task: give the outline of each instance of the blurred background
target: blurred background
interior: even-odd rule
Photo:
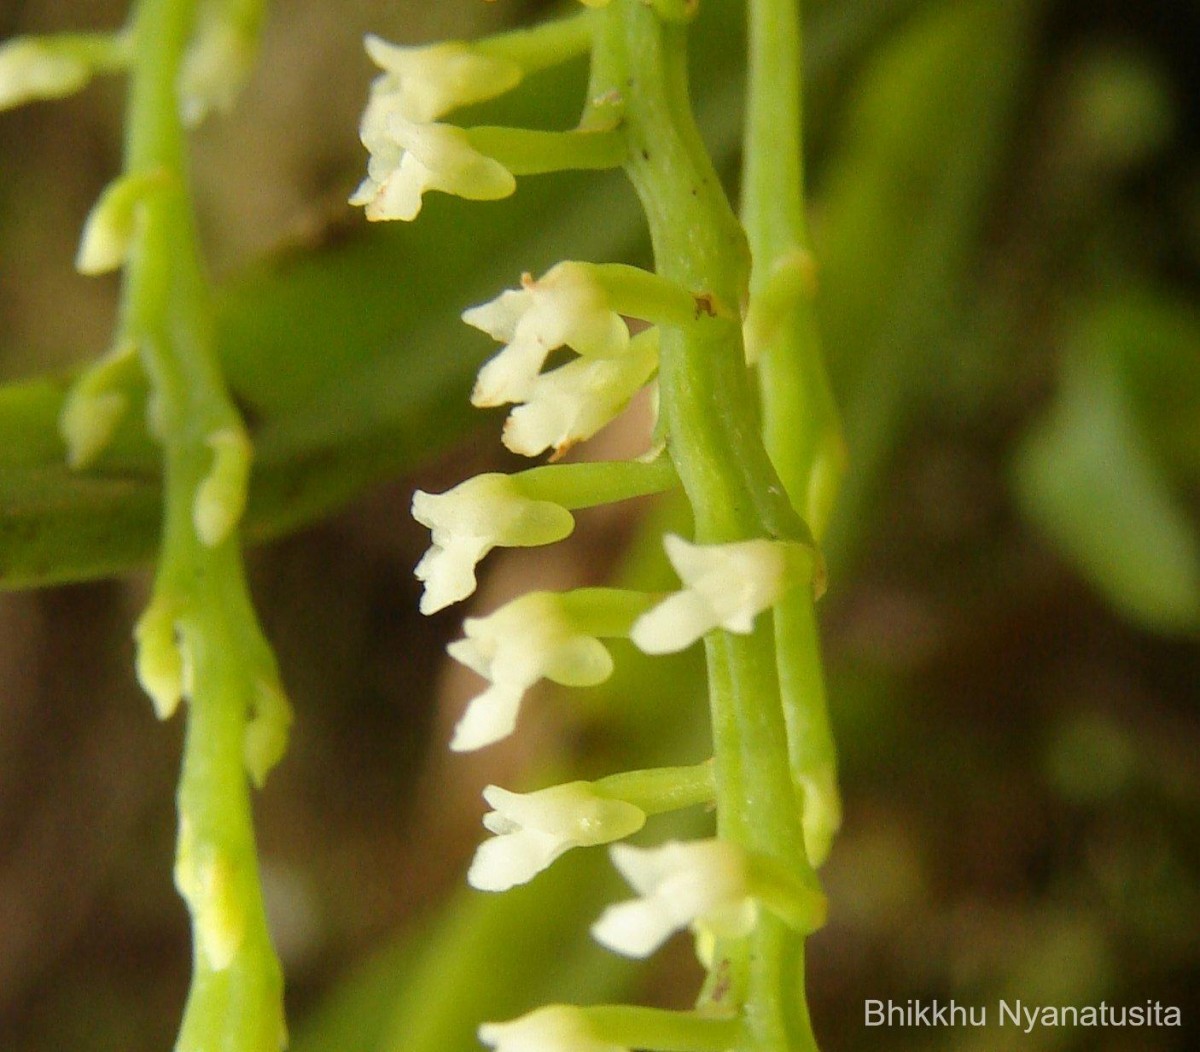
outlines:
[[[1185,0],[824,0],[806,5],[808,153],[823,335],[851,449],[851,468],[830,540],[831,588],[822,603],[831,706],[841,752],[846,824],[825,871],[831,921],[810,943],[809,994],[822,1049],[1200,1049],[1200,720],[1200,64],[1200,7]],[[468,411],[470,378],[490,346],[457,322],[459,311],[563,257],[645,261],[647,249],[630,196],[615,175],[526,180],[513,200],[481,206],[432,196],[412,229],[369,228],[343,204],[364,166],[355,128],[372,71],[360,48],[365,31],[408,42],[477,34],[547,14],[539,3],[277,0],[258,68],[237,110],[195,133],[196,200],[215,278],[229,373],[259,432],[266,483],[280,464],[327,464],[342,481],[305,503],[285,493],[250,558],[254,592],[297,708],[291,751],[256,801],[267,901],[287,974],[294,1046],[302,1052],[414,1052],[472,1048],[478,1021],[516,1015],[549,998],[688,1004],[700,976],[685,939],[636,970],[588,944],[585,927],[614,892],[598,855],[576,851],[524,891],[493,897],[466,890],[462,874],[479,839],[482,785],[530,786],[652,762],[692,763],[706,755],[702,680],[695,660],[653,664],[622,648],[619,675],[602,689],[537,696],[513,740],[476,756],[448,756],[447,735],[474,682],[443,658],[463,611],[419,619],[412,570],[428,538],[407,516],[413,487],[439,491],[475,472],[504,466],[496,419]],[[131,624],[145,595],[146,571],[0,596],[0,1049],[139,1051],[171,1047],[191,960],[186,915],[170,881],[180,720],[160,726],[132,678]],[[0,379],[63,373],[107,349],[119,287],[72,271],[81,220],[120,162],[121,83],[105,80],[78,97],[0,114]],[[525,587],[662,578],[656,535],[679,509],[642,502],[584,513],[570,542],[533,553],[493,553],[471,610],[484,611]],[[1164,1030],[867,1029],[865,998],[995,1004],[998,997],[1051,1005],[1170,1003],[1183,1009],[1184,1028]],[[715,158],[736,193],[741,4],[706,0],[695,33],[695,104]],[[583,70],[549,74],[464,118],[568,126],[580,104]],[[0,0],[0,35],[120,25],[126,6],[113,0]],[[647,440],[643,406],[582,451],[591,457],[638,453]],[[22,544],[16,469],[0,463],[0,543]],[[128,476],[153,484],[144,458]]]

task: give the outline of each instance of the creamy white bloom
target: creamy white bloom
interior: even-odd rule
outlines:
[[[634,643],[647,654],[671,653],[682,650],[716,627],[743,634],[751,632],[755,616],[775,604],[788,589],[804,580],[803,563],[811,564],[811,552],[799,543],[761,539],[713,545],[695,545],[669,533],[663,541],[669,560],[686,587],[642,615],[633,626],[631,637]]]
[[[413,496],[412,513],[414,519],[431,530],[431,546],[413,571],[425,586],[420,605],[421,612],[429,615],[470,596],[476,588],[475,567],[492,548],[537,546],[561,540],[572,532],[575,520],[567,509],[552,502],[524,497],[512,476],[490,472],[467,480],[443,494],[431,494],[418,490]]]
[[[641,809],[625,801],[599,796],[588,782],[578,781],[525,794],[513,793],[492,784],[483,791],[484,800],[494,809],[483,817],[483,825],[496,836],[479,845],[468,874],[468,882],[478,890],[502,891],[527,882],[571,848],[612,842],[639,831],[647,817]]]
[[[401,46],[392,44],[377,36],[368,35],[364,42],[367,53],[384,72],[373,81],[368,107],[383,106],[416,122],[434,122],[457,108],[495,97],[514,88],[522,79],[522,68],[510,60],[481,54],[461,42],[448,42],[427,46]]]
[[[16,37],[0,45],[0,110],[12,108],[33,100],[59,98],[71,94],[86,85],[92,74],[92,66],[79,56],[41,40],[30,37]]]
[[[370,153],[367,176],[350,200],[351,204],[364,206],[368,220],[413,220],[420,211],[423,193],[434,189],[471,200],[496,200],[513,194],[516,180],[504,165],[472,148],[464,130],[434,122],[455,108],[500,95],[521,81],[522,68],[508,60],[480,54],[465,45],[453,42],[423,47],[401,47],[369,35],[364,43],[370,56],[384,72],[374,80],[360,126],[360,138]]]
[[[716,838],[687,842],[669,842],[658,847],[644,849],[618,844],[609,849],[614,864],[640,897],[609,907],[591,929],[593,936],[606,947],[628,956],[642,958],[655,951],[672,933],[691,926],[717,937],[737,937],[749,933],[757,920],[757,905],[748,892],[747,862],[744,852],[734,844]]]
[[[468,324],[483,331],[507,345],[481,369],[471,400],[474,405],[484,407],[526,401],[549,353],[564,345],[589,358],[609,358],[622,356],[629,346],[629,330],[620,315],[610,306],[609,297],[586,264],[568,261],[558,264],[539,279],[524,275],[521,289],[505,291],[491,302],[466,310],[461,317]]]
[[[212,12],[201,18],[199,27],[185,54],[179,78],[179,91],[181,118],[190,127],[198,126],[210,113],[226,113],[231,110],[252,69],[256,51],[256,36],[230,21],[222,13]]]
[[[446,124],[414,122],[388,104],[367,108],[360,137],[370,153],[367,176],[350,199],[350,204],[364,207],[367,218],[372,221],[396,219],[410,222],[420,213],[423,193],[436,190],[471,200],[497,200],[511,195],[516,189],[515,177],[501,163],[472,148],[465,130]]]
[[[497,1052],[630,1052],[626,1048],[600,1040],[594,1036],[584,1013],[574,1006],[552,1005],[540,1008],[514,1020],[502,1023],[486,1023],[479,1027],[478,1035],[482,1042],[495,1048]]]
[[[560,455],[576,443],[590,438],[619,415],[655,372],[658,362],[656,340],[634,339],[623,356],[612,358],[580,358],[534,378],[524,402],[510,413],[503,432],[502,441],[511,451],[528,456],[536,456],[548,448]]]
[[[526,691],[543,678],[568,686],[587,686],[599,683],[610,677],[614,662],[601,641],[576,629],[558,593],[533,592],[512,601],[485,618],[467,618],[464,623],[465,638],[449,644],[449,655],[491,682],[491,686],[471,701],[456,728],[449,748],[457,752],[477,749],[507,737],[514,729],[521,701]]]

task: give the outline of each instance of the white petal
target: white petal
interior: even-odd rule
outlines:
[[[620,1046],[598,1040],[593,1036],[581,1011],[573,1006],[551,1005],[536,1010],[512,1021],[501,1023],[486,1023],[479,1027],[478,1035],[482,1042],[495,1047],[496,1052],[630,1052]]]
[[[693,591],[685,590],[671,595],[636,620],[631,630],[630,640],[644,653],[652,655],[675,653],[687,648],[718,625],[718,621],[709,603]]]
[[[495,684],[471,701],[457,724],[449,748],[455,752],[472,751],[500,741],[511,734],[515,728],[520,706],[524,691],[507,685]]]
[[[661,903],[654,899],[638,899],[608,907],[591,928],[591,933],[596,940],[613,951],[633,958],[645,958],[655,951],[675,932],[687,924],[680,924],[664,910]]]
[[[468,883],[479,890],[500,892],[527,882],[549,866],[573,845],[541,830],[523,829],[519,831],[489,838],[478,847],[467,876]]]
[[[491,547],[478,538],[464,538],[444,547],[432,546],[414,568],[414,576],[426,585],[420,601],[420,612],[428,616],[471,596],[476,588],[475,566]]]
[[[532,293],[527,289],[523,288],[516,290],[507,290],[490,302],[465,310],[461,316],[463,321],[469,325],[486,333],[495,340],[507,342],[514,338],[517,324],[531,305]]]

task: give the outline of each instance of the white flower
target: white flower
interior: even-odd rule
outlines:
[[[625,801],[599,796],[587,782],[578,781],[525,794],[514,793],[493,785],[483,791],[484,800],[495,809],[484,816],[483,825],[496,836],[480,844],[468,873],[468,882],[478,890],[502,891],[527,882],[570,848],[613,842],[637,831],[645,824],[646,816],[641,809]]]
[[[491,687],[472,700],[457,726],[450,747],[454,752],[477,749],[507,737],[514,729],[521,700],[528,689],[543,678],[568,686],[596,685],[611,676],[613,661],[601,641],[575,628],[557,593],[533,592],[508,603],[486,618],[468,618],[464,623],[465,638],[450,644],[447,649],[451,656],[491,682]]]
[[[224,14],[210,11],[201,16],[200,24],[185,54],[179,78],[179,91],[181,118],[188,127],[198,126],[211,112],[226,113],[230,111],[253,66],[256,49],[256,34],[228,21]]]
[[[627,1048],[602,1041],[595,1037],[583,1012],[574,1006],[552,1005],[540,1008],[514,1020],[502,1023],[485,1023],[479,1029],[478,1034],[481,1041],[494,1047],[497,1052],[629,1052]]]
[[[0,110],[9,109],[33,100],[64,97],[82,88],[92,76],[92,66],[81,57],[37,39],[28,37],[16,37],[0,45]]]
[[[734,844],[716,838],[689,842],[669,842],[655,848],[641,849],[626,845],[614,845],[610,850],[614,864],[641,898],[609,907],[591,929],[594,937],[606,947],[631,957],[646,957],[676,931],[692,926],[717,937],[738,937],[749,933],[757,919],[757,904],[748,894],[746,857]]]
[[[496,200],[512,195],[517,184],[511,172],[500,163],[472,148],[465,130],[450,125],[414,122],[396,110],[393,103],[383,103],[366,111],[361,132],[362,140],[370,152],[367,177],[350,199],[350,204],[364,206],[367,218],[372,221],[395,219],[410,221],[420,213],[423,193],[436,190],[471,200]]]
[[[491,302],[464,311],[462,320],[508,345],[481,369],[471,400],[477,406],[485,407],[525,401],[549,353],[564,345],[589,358],[609,358],[621,356],[629,346],[629,330],[619,314],[610,307],[608,295],[585,264],[569,261],[558,264],[538,280],[523,275],[521,290],[507,290]]]
[[[559,456],[576,443],[590,438],[622,412],[636,392],[650,379],[658,366],[657,340],[638,338],[631,342],[627,353],[617,358],[580,358],[534,378],[524,402],[511,412],[503,432],[503,442],[512,452],[535,457],[549,447]]]
[[[417,490],[411,506],[414,519],[431,530],[432,544],[415,569],[415,576],[425,584],[420,610],[429,615],[470,596],[476,588],[475,566],[494,546],[522,547],[549,544],[570,535],[575,521],[568,510],[550,501],[529,499],[521,494],[517,481],[499,472],[472,477],[443,494],[431,494]]]
[[[435,121],[457,108],[495,97],[515,87],[522,78],[522,67],[508,60],[481,54],[461,43],[449,42],[428,46],[400,46],[391,44],[374,35],[365,37],[365,49],[371,58],[384,72],[373,82],[368,106],[384,106],[416,122]]]
[[[751,632],[756,615],[774,605],[789,588],[804,579],[802,564],[812,558],[810,550],[797,543],[761,539],[713,545],[694,545],[673,534],[663,537],[668,558],[686,586],[640,617],[634,625],[630,637],[639,648],[650,655],[680,651],[717,627],[743,634]]]

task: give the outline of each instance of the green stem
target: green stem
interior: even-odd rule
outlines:
[[[531,175],[573,170],[598,170],[619,167],[625,159],[625,145],[621,137],[614,132],[601,130],[577,131],[543,131],[518,128],[480,126],[466,129],[468,140],[473,148],[497,161],[515,175]]]
[[[578,1010],[586,1017],[591,1033],[600,1041],[655,1052],[724,1052],[735,1045],[740,1035],[740,1025],[736,1019],[715,1017],[692,1012],[680,1012],[620,1005],[587,1006]]]
[[[801,25],[797,0],[749,0],[749,74],[742,210],[754,261],[751,282],[751,300],[767,291],[780,268],[807,257],[810,248],[804,206]],[[823,362],[812,296],[802,294],[792,297],[787,315],[761,350],[759,372],[765,445],[794,504],[804,512],[818,539],[824,531],[844,457],[840,424]],[[775,620],[780,680],[794,783],[803,805],[807,848],[815,865],[823,861],[840,821],[841,808],[836,786],[836,754],[828,714],[814,602],[811,593],[794,589],[777,608]]]
[[[151,383],[157,430],[164,452],[165,520],[154,602],[172,611],[183,669],[182,688],[191,703],[178,797],[180,827],[176,879],[193,915],[194,979],[176,1049],[182,1052],[227,1048],[245,1052],[277,1052],[284,1040],[281,972],[270,943],[259,884],[245,765],[263,774],[270,759],[247,753],[247,716],[269,696],[278,698],[276,665],[252,609],[244,577],[236,529],[210,547],[197,534],[194,511],[197,494],[212,467],[213,453],[206,440],[217,430],[243,431],[215,357],[213,312],[189,206],[186,146],[179,115],[178,74],[195,23],[195,0],[141,0],[133,21],[134,53],[126,148],[126,174],[163,173],[165,184],[146,198],[125,276],[121,324],[124,334],[138,346]],[[271,714],[286,727],[286,715]],[[282,748],[277,734],[270,749]]]
[[[590,11],[584,10],[569,16],[506,32],[470,43],[471,50],[481,54],[514,62],[527,74],[542,70],[587,52],[591,45],[593,32],[593,16]]]
[[[743,303],[748,259],[743,233],[729,206],[691,116],[687,93],[684,27],[664,24],[638,0],[616,0],[607,8],[593,63],[593,119],[602,119],[601,106],[619,108],[630,146],[627,170],[647,214],[659,274],[688,288],[713,293],[722,303]],[[708,544],[762,536],[808,539],[764,450],[737,322],[716,318],[706,327],[662,327],[660,358],[660,389],[669,447],[694,512],[697,541]],[[705,638],[709,670],[720,835],[802,873],[809,869],[790,775],[770,618],[762,617],[749,636],[715,632]],[[721,942],[713,975],[725,971],[706,991],[705,1001],[743,1011],[747,1026],[737,1048],[759,1052],[782,1052],[816,1047],[799,992],[803,976],[801,942],[778,921],[765,917],[748,938]]]
[[[715,800],[714,765],[710,760],[700,764],[686,767],[665,767],[619,773],[601,779],[591,784],[597,795],[623,800],[634,805],[649,815],[678,810],[700,804],[712,804]]]
[[[599,461],[544,465],[511,475],[523,495],[530,499],[551,501],[571,510],[587,508],[666,491],[679,485],[673,461],[667,456],[660,456],[652,461]]]

